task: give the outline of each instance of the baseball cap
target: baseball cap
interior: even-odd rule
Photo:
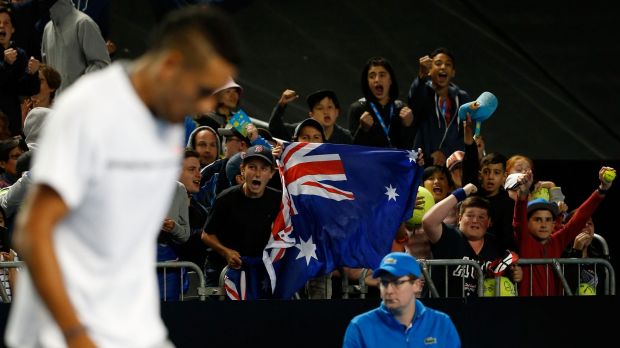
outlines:
[[[505,181],[504,185],[504,189],[507,190],[515,190],[517,189],[519,185],[519,181],[520,177],[525,174],[519,173],[513,173],[508,175]]]
[[[534,212],[538,210],[549,210],[552,214],[553,218],[557,217],[559,213],[559,209],[557,204],[550,202],[545,199],[541,198],[537,198],[528,202],[527,209],[527,213],[528,217]]]
[[[293,139],[295,141],[297,141],[300,132],[304,127],[309,126],[319,130],[322,136],[324,142],[326,138],[323,127],[319,122],[312,118],[307,118],[301,122],[297,125],[294,132]]]
[[[236,88],[239,90],[239,94],[241,94],[243,92],[243,88],[238,84],[231,78],[230,77],[226,84],[213,91],[212,95],[213,94],[214,95],[224,90],[231,88]]]
[[[218,127],[217,132],[219,135],[228,137],[229,136],[235,136],[237,137],[243,141],[249,146],[251,145],[249,138],[248,138],[242,134],[234,127],[230,125],[228,125],[224,128],[219,128]]]
[[[318,103],[326,97],[329,97],[332,101],[337,109],[340,109],[339,102],[336,95],[334,91],[328,90],[318,90],[309,95],[306,100],[309,108],[311,110]]]
[[[245,155],[245,152],[239,152],[235,154],[226,162],[225,172],[228,179],[234,186],[235,182],[234,179],[236,175],[240,174],[241,171],[240,166]]]
[[[446,159],[446,167],[451,171],[455,165],[456,165],[462,162],[464,157],[464,152],[460,150],[458,150],[454,152]]]
[[[274,162],[273,156],[269,148],[262,145],[256,145],[250,147],[242,158],[242,162],[245,163],[248,159],[253,158],[260,158],[266,161],[273,166]]]
[[[421,274],[421,270],[419,264],[413,256],[404,252],[393,252],[386,255],[382,260],[379,267],[373,273],[374,278],[380,277],[383,273],[388,273],[396,277],[400,277],[411,274],[416,278],[419,278]]]

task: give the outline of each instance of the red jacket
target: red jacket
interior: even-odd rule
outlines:
[[[544,244],[534,238],[528,229],[527,208],[527,200],[516,200],[513,222],[515,237],[522,259],[543,258],[560,258],[565,249],[581,231],[586,223],[603,199],[596,190],[578,209],[570,221],[561,228],[551,234],[548,241]],[[538,296],[561,295],[563,288],[551,265],[523,265],[523,279],[519,284],[519,296]],[[532,288],[530,292],[530,279],[532,280]],[[532,268],[532,277],[530,278],[530,267]]]

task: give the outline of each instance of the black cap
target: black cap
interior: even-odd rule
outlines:
[[[332,100],[334,104],[337,109],[340,109],[339,103],[336,95],[334,91],[328,90],[319,90],[314,92],[307,97],[307,103],[310,111],[311,110],[312,110],[314,106],[326,97],[328,97]]]
[[[217,129],[217,133],[222,136],[228,137],[229,136],[235,136],[237,137],[246,143],[248,147],[252,145],[249,139],[238,131],[236,128],[227,126],[226,128],[219,128]]]
[[[246,155],[242,155],[242,163],[246,163],[248,159],[255,158],[260,158],[268,162],[272,166],[274,166],[274,159],[272,154],[271,149],[263,145],[257,145],[249,147],[245,154]]]
[[[326,136],[325,135],[323,126],[316,120],[312,118],[307,118],[298,124],[295,129],[293,137],[293,141],[298,141],[299,133],[303,127],[309,126],[319,130],[322,136],[323,142],[327,141],[326,140]]]

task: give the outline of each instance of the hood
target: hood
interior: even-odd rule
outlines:
[[[195,151],[195,137],[197,133],[205,129],[209,131],[215,135],[216,139],[218,155],[218,159],[220,157],[222,153],[221,144],[221,140],[217,132],[212,128],[208,126],[200,126],[196,128],[191,132],[186,146],[191,149]]]
[[[25,119],[23,128],[23,132],[25,136],[25,141],[27,145],[30,149],[34,148],[38,142],[44,124],[51,109],[43,107],[35,107],[28,113]]]
[[[56,0],[56,2],[51,6],[49,10],[50,14],[50,18],[52,19],[54,23],[59,23],[65,17],[73,11],[77,11],[70,0]]]

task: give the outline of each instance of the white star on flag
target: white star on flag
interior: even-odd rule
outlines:
[[[417,151],[413,150],[407,150],[408,154],[408,157],[411,163],[412,162],[417,163],[418,153]]]
[[[301,243],[299,243],[295,245],[300,251],[296,259],[301,259],[299,258],[305,257],[307,264],[308,265],[309,265],[311,258],[315,258],[318,262],[318,258],[316,254],[316,246],[317,245],[312,242],[312,237],[311,235],[309,239],[307,242],[303,241],[304,240],[300,238]]]
[[[400,195],[397,193],[396,192],[396,188],[393,188],[390,183],[389,187],[385,187],[387,191],[385,193],[388,197],[388,201],[392,199],[395,201],[396,201],[396,197]]]

